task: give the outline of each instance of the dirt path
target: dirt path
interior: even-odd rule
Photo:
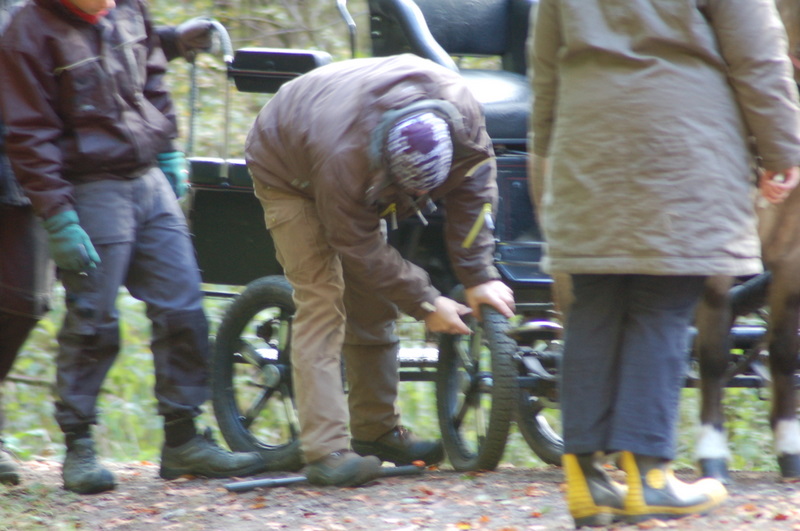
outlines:
[[[305,484],[235,493],[224,488],[231,480],[180,479],[170,482],[159,480],[157,465],[149,463],[111,464],[119,483],[115,491],[92,496],[80,496],[61,490],[60,464],[52,461],[25,462],[23,482],[19,487],[0,488],[0,529],[177,530],[366,530],[373,531],[384,530],[536,530],[573,529],[563,500],[561,470],[555,467],[531,469],[502,467],[493,473],[463,474],[450,470],[428,471],[422,476],[386,478],[357,489],[317,488]],[[708,516],[664,523],[650,522],[620,529],[656,529],[660,528],[722,530],[745,529],[800,529],[800,483],[779,483],[775,473],[736,473],[730,498],[723,508]]]

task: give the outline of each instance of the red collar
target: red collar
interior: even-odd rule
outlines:
[[[81,19],[91,24],[96,24],[103,16],[107,15],[108,11],[106,9],[98,14],[94,15],[85,12],[80,9],[68,0],[60,0],[63,5],[72,13],[79,17]]]

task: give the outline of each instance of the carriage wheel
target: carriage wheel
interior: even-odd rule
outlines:
[[[560,432],[560,408],[557,395],[558,390],[557,369],[560,363],[562,345],[561,341],[553,341],[547,338],[535,342],[533,350],[524,351],[520,359],[520,375],[524,377],[534,377],[537,383],[533,387],[520,386],[516,421],[520,432],[532,451],[545,463],[560,466],[564,448],[563,439]]]
[[[290,348],[291,324],[295,309],[290,284],[280,274],[261,278],[251,282],[227,309],[217,334],[212,361],[212,397],[215,415],[222,434],[231,449],[237,451],[258,451],[264,454],[271,470],[298,470],[302,465],[299,437],[299,426],[296,418],[291,377]]]
[[[456,470],[492,470],[500,463],[505,447],[516,404],[518,389],[514,358],[516,344],[504,334],[509,322],[492,307],[483,306],[483,322],[479,323],[473,318],[468,318],[468,323],[473,332],[471,336],[455,335],[441,335],[436,387],[438,415],[444,448],[451,463]]]

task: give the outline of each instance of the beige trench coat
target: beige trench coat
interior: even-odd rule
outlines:
[[[542,0],[532,13],[530,47],[531,77],[536,100],[532,116],[531,141],[535,155],[549,158],[540,217],[548,244],[544,266],[549,272],[679,275],[742,275],[759,273],[762,267],[753,206],[755,156],[762,167],[778,171],[800,163],[800,122],[791,66],[786,54],[786,37],[772,0]]]

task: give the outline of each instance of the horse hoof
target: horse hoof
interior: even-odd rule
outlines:
[[[731,483],[731,479],[727,467],[727,460],[723,458],[705,458],[699,460],[700,472],[702,478],[712,478],[717,480],[726,485]]]
[[[777,458],[782,478],[800,478],[800,454],[782,454]]]

